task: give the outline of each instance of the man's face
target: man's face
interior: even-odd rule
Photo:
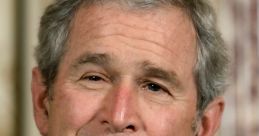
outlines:
[[[45,121],[38,121],[40,117],[35,117],[42,134],[50,136],[105,136],[109,135],[116,136],[130,135],[141,136],[189,136],[194,134],[192,128],[196,116],[197,92],[193,72],[196,60],[196,40],[194,27],[185,13],[181,10],[177,8],[171,9],[161,9],[146,11],[129,11],[109,5],[101,7],[92,7],[87,9],[81,8],[76,15],[73,21],[70,36],[68,42],[68,48],[59,66],[58,74],[52,88],[53,94],[53,100],[44,99],[43,107],[46,107],[46,117]]]

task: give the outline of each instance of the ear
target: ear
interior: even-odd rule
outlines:
[[[48,122],[49,106],[49,102],[48,97],[47,88],[44,84],[44,80],[42,75],[38,67],[34,67],[32,71],[32,79],[31,86],[33,102],[34,118],[36,122],[36,124],[40,132],[43,136],[47,135],[48,131]]]
[[[201,119],[201,124],[199,131],[199,136],[214,136],[216,133],[219,127],[221,122],[221,118],[223,113],[224,107],[225,105],[223,97],[218,97],[210,103],[204,111],[203,115]]]

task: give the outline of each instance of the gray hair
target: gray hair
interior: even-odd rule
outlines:
[[[83,5],[86,6],[90,6],[94,4],[108,2],[123,2],[133,7],[142,9],[151,7],[172,6],[184,9],[192,21],[196,30],[196,35],[198,43],[197,54],[197,61],[193,73],[195,77],[198,92],[198,97],[197,108],[199,112],[203,111],[210,102],[217,97],[223,94],[224,91],[228,58],[225,46],[220,34],[216,28],[216,20],[214,10],[207,1],[203,0],[112,0],[56,0],[54,4],[50,5],[45,12],[41,19],[39,34],[39,44],[35,50],[35,54],[38,66],[44,78],[44,82],[50,94],[51,87],[55,80],[58,70],[59,64],[66,50],[66,44],[69,37],[71,22],[79,8]]]

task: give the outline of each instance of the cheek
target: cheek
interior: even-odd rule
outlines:
[[[53,119],[57,119],[56,120],[55,122],[59,122],[58,126],[63,126],[62,130],[70,130],[74,132],[75,132],[80,129],[83,125],[87,124],[93,117],[98,110],[101,105],[101,102],[104,96],[95,92],[88,92],[84,90],[75,89],[71,88],[67,88],[63,90],[59,90],[59,93],[56,93],[54,99],[53,108],[52,106]]]
[[[191,128],[194,117],[195,111],[194,113],[193,108],[188,109],[187,107],[183,108],[184,107],[174,106],[175,107],[152,106],[152,108],[150,107],[145,110],[141,110],[146,112],[143,115],[143,116],[148,134],[148,135],[153,136],[161,135],[166,136],[172,136],[177,135],[179,136],[190,135],[192,134],[192,130]]]

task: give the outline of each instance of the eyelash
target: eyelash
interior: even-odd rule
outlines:
[[[92,81],[102,80],[102,78],[101,77],[92,75],[93,76],[86,76],[81,79],[94,80]]]
[[[150,89],[148,86],[149,85],[153,85],[153,87],[159,87],[159,90],[163,91],[163,92],[168,94],[168,95],[172,96],[172,95],[167,88],[160,84],[152,81],[144,81],[143,84],[145,84],[141,87],[143,88],[151,90]],[[161,92],[159,91],[151,91],[154,92]]]
[[[96,81],[96,82],[101,80],[106,81],[106,80],[103,75],[97,74],[95,73],[91,74],[87,73],[89,74],[83,74],[85,75],[81,76],[79,80],[83,80]]]

